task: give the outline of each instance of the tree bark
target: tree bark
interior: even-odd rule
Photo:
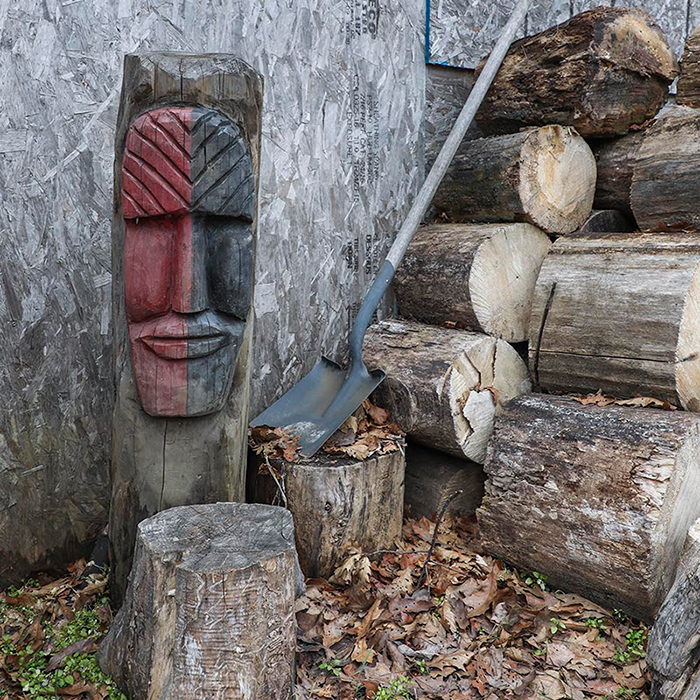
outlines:
[[[366,336],[364,347],[365,360],[370,368],[382,368],[388,376],[373,394],[376,403],[387,408],[393,418],[413,441],[477,462],[483,461],[495,414],[503,404],[513,397],[530,390],[527,368],[515,350],[505,341],[469,331],[434,327],[410,321],[390,320],[371,326]]]
[[[402,450],[370,458],[364,461],[318,453],[313,458],[304,458],[298,463],[288,463],[281,459],[270,459],[270,466],[277,474],[260,473],[259,466],[265,463],[265,458],[255,454],[251,460],[250,481],[254,488],[250,499],[260,502],[284,505],[293,515],[296,544],[302,570],[306,576],[328,578],[347,557],[351,547],[358,547],[364,551],[373,551],[392,548],[401,534],[403,518],[405,457],[402,444]]]
[[[595,188],[595,160],[586,142],[571,128],[553,125],[502,136],[463,141],[433,199],[433,203],[438,211],[457,221],[492,222],[520,221],[530,223],[548,233],[568,233],[580,227],[591,211]]]
[[[671,230],[700,231],[700,203],[697,194],[700,183],[700,149],[698,145],[700,132],[700,111],[681,106],[659,118],[647,131],[637,154],[631,190],[631,208],[641,230],[666,231]]]
[[[700,630],[700,519],[689,530],[675,582],[659,611],[650,634],[646,660],[652,679],[651,700],[696,700],[700,695],[700,640],[698,634]]]
[[[546,574],[550,585],[578,593],[604,606],[614,607],[647,621],[654,616],[671,586],[688,528],[700,514],[700,503],[696,496],[700,483],[700,418],[692,414],[641,408],[583,406],[569,398],[531,394],[509,403],[497,420],[485,465],[487,477],[485,498],[477,514],[483,548],[519,568]]]
[[[442,508],[447,504],[447,512],[462,517],[470,517],[474,515],[483,497],[485,476],[481,465],[463,460],[433,449],[423,447],[414,443],[408,443],[406,458],[405,505],[410,517],[435,519]],[[460,490],[460,495],[453,497]]]
[[[394,288],[401,316],[428,323],[439,325],[447,321],[455,322],[459,328],[483,332],[510,342],[526,341],[533,293],[537,275],[551,243],[546,234],[528,224],[485,225],[439,224],[420,229],[408,249],[394,280]]]
[[[262,96],[262,78],[246,64],[231,56],[158,53],[126,56],[115,147],[115,206],[112,237],[113,301],[116,400],[112,434],[112,496],[109,523],[113,602],[118,605],[124,595],[138,522],[166,508],[196,503],[244,500],[244,491],[253,316],[252,297],[255,244],[255,202],[259,164]]]
[[[691,107],[700,107],[700,25],[690,35],[687,40],[680,66],[680,76],[677,85],[676,102],[681,105],[685,105]]]
[[[700,307],[700,237],[686,234],[651,234],[601,233],[572,235],[558,240],[553,246],[540,271],[532,308],[529,357],[534,382],[547,391],[559,393],[603,391],[621,397],[644,395],[659,398],[692,411],[700,411],[700,325],[697,320]]]
[[[584,137],[606,137],[625,134],[633,125],[642,124],[656,114],[665,101],[669,85],[677,75],[676,62],[663,34],[645,10],[620,7],[600,7],[579,14],[562,24],[516,42],[511,47],[475,119],[484,133],[511,133],[528,126],[551,124],[571,125]]]
[[[594,141],[591,145],[596,160],[597,170],[597,176],[594,205],[598,209],[612,209],[631,214],[631,189],[635,163],[638,151],[644,139],[645,131],[639,131],[630,133],[620,138]]]
[[[294,599],[305,588],[294,547],[292,516],[284,509],[269,506],[223,503],[172,508],[139,523],[134,563],[125,600],[97,654],[101,666],[132,700],[198,698],[224,698],[234,700],[290,700],[293,694],[296,639]]]

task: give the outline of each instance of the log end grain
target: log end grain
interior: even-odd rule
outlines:
[[[557,126],[546,126],[532,131],[525,143],[521,152],[520,182],[519,187],[520,198],[532,223],[547,232],[565,234],[578,229],[590,214],[595,196],[596,170],[595,158],[588,144],[574,129]]]

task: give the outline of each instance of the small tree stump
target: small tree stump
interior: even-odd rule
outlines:
[[[369,328],[364,342],[364,356],[369,367],[383,369],[388,376],[372,395],[376,403],[388,409],[393,420],[416,442],[445,451],[459,457],[482,463],[497,409],[511,398],[530,390],[527,368],[515,349],[505,341],[470,331],[435,327],[414,322],[394,319],[376,324]]]
[[[652,396],[694,411],[700,410],[700,327],[698,312],[700,308],[700,236],[684,233],[645,234],[641,233],[578,233],[557,239],[544,262],[537,283],[532,308],[529,354],[533,381],[545,390],[558,393],[594,392],[600,390],[618,397]]]
[[[696,700],[700,695],[700,519],[689,530],[682,558],[674,584],[658,613],[650,634],[647,652],[647,663],[652,679],[651,700]]]
[[[293,515],[297,550],[302,570],[307,577],[329,578],[347,556],[351,545],[366,551],[392,548],[401,534],[403,517],[405,458],[403,449],[362,461],[319,453],[298,463],[289,463],[277,458],[269,460],[269,465],[277,474],[260,473],[258,467],[265,464],[265,458],[258,455],[250,455],[249,482],[253,488],[249,493],[249,500],[285,505]]]
[[[527,341],[528,324],[535,284],[540,267],[551,245],[549,238],[540,230],[529,224],[471,225],[460,224],[448,225],[440,224],[420,229],[409,247],[394,280],[394,288],[401,316],[437,325],[451,320],[463,329],[478,331],[512,342]]]
[[[680,75],[677,86],[676,100],[678,104],[694,107],[700,107],[700,25],[689,35],[680,66]]]
[[[631,207],[640,229],[658,231],[678,230],[683,231],[700,231],[700,200],[697,195],[700,187],[700,110],[679,106],[655,121],[646,131],[635,160],[631,191]]]
[[[432,201],[438,211],[457,221],[488,222],[507,222],[520,221],[530,223],[548,233],[559,234],[568,233],[579,228],[591,211],[595,190],[596,172],[594,156],[584,139],[571,127],[552,125],[503,136],[463,141]]]
[[[463,517],[473,516],[483,497],[485,476],[482,465],[454,457],[443,452],[425,447],[409,442],[406,456],[405,504],[410,516],[414,518],[426,517],[433,520],[445,503],[449,502],[446,512]],[[454,494],[459,491],[463,493],[453,498]]]
[[[622,7],[598,7],[576,15],[568,21],[516,42],[512,45],[476,117],[476,121],[484,133],[511,133],[528,126],[547,124],[572,125],[585,137],[623,135],[634,125],[642,124],[656,114],[665,101],[669,85],[677,75],[677,64],[663,34],[645,10]]]
[[[99,651],[100,665],[132,700],[176,700],[200,698],[240,700],[290,700],[294,685],[296,634],[294,611],[295,594],[304,589],[294,546],[292,517],[287,510],[270,506],[222,503],[172,508],[139,523],[133,567],[124,603]]]
[[[485,498],[477,514],[484,549],[523,570],[543,572],[553,586],[579,593],[602,605],[619,608],[646,621],[651,620],[671,587],[689,526],[700,516],[700,417],[689,413],[637,408],[584,406],[567,397],[555,397],[533,394],[510,401],[497,420],[485,464],[487,478]]]

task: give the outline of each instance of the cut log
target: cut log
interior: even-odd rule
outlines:
[[[115,146],[115,182],[116,204],[112,226],[113,314],[116,401],[112,429],[112,493],[109,523],[112,601],[118,606],[124,594],[138,523],[161,510],[178,505],[243,500],[253,332],[253,291],[256,203],[262,111],[262,77],[249,66],[233,56],[157,53],[126,56]]]
[[[696,700],[700,695],[700,519],[691,528],[686,539],[686,543],[674,584],[660,609],[650,633],[646,660],[652,679],[651,700]]]
[[[365,339],[364,354],[368,367],[383,369],[388,376],[373,394],[376,403],[387,408],[393,419],[416,442],[477,462],[483,461],[495,414],[501,405],[513,397],[530,390],[530,383],[526,366],[514,349],[505,341],[469,331],[435,327],[403,320],[388,320],[370,327]]]
[[[553,125],[504,136],[463,141],[432,202],[439,212],[457,221],[494,222],[522,221],[530,223],[549,233],[568,233],[579,228],[590,213],[594,198],[596,174],[594,157],[588,145],[572,128]]]
[[[611,232],[609,233],[624,232],[629,233],[636,230],[636,226],[631,216],[616,210],[594,210],[584,224],[579,230],[579,233],[596,233]]]
[[[510,49],[476,117],[477,122],[484,133],[512,133],[526,126],[553,124],[572,125],[585,137],[606,137],[625,134],[633,125],[642,124],[656,114],[665,101],[669,85],[677,75],[676,62],[663,34],[645,10],[620,7],[597,7],[538,34],[515,42]]]
[[[628,134],[620,138],[595,141],[591,146],[596,159],[597,173],[594,207],[598,209],[610,209],[631,213],[631,204],[630,200],[633,175],[636,157],[643,140],[645,132],[641,131]]]
[[[392,548],[401,534],[403,519],[405,458],[405,443],[399,450],[362,461],[320,453],[296,463],[288,463],[281,459],[270,459],[267,467],[264,457],[251,455],[250,482],[256,486],[250,500],[266,503],[278,503],[287,507],[293,516],[297,550],[302,570],[306,576],[328,578],[347,557],[351,546],[366,552]]]
[[[680,66],[680,76],[677,85],[676,100],[678,104],[693,107],[700,107],[700,25],[689,36],[686,44],[685,49]]]
[[[435,519],[439,511],[447,504],[446,512],[462,517],[473,516],[483,497],[485,476],[482,465],[460,459],[434,449],[426,448],[414,443],[408,443],[406,455],[405,504],[409,517]],[[455,493],[462,491],[456,498]]]
[[[479,331],[512,342],[526,341],[532,299],[537,275],[551,243],[545,234],[529,224],[451,225],[439,224],[420,229],[408,249],[394,280],[394,288],[401,316],[436,325],[449,321],[464,329]]]
[[[693,411],[700,410],[700,273],[700,237],[688,234],[656,234],[601,233],[597,234],[574,234],[558,240],[552,247],[541,269],[536,288],[531,319],[529,360],[534,382],[547,391],[558,393],[594,392],[598,390],[620,397],[644,395],[659,398]]]
[[[700,199],[698,193],[700,186],[700,110],[680,107],[668,112],[648,128],[637,154],[631,189],[631,208],[641,230],[665,231],[670,230],[700,231]]]
[[[244,700],[289,700],[293,693],[296,643],[294,600],[305,589],[295,550],[292,517],[286,509],[260,505],[223,503],[172,508],[139,523],[134,561],[125,600],[97,654],[100,665],[132,700],[180,700],[184,698],[227,698]]]
[[[649,622],[671,587],[688,528],[700,515],[700,417],[687,413],[640,408],[584,406],[568,397],[553,397],[534,394],[514,399],[498,417],[485,464],[487,479],[484,501],[477,513],[481,539],[486,551],[519,568],[546,574],[551,585],[586,596],[601,605],[618,608]]]

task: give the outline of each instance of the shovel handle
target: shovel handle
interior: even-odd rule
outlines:
[[[353,325],[350,337],[350,369],[362,360],[362,344],[366,330],[379,303],[387,289],[437,190],[493,80],[499,69],[517,31],[523,22],[530,5],[530,0],[519,0],[512,14],[469,95],[452,130],[443,145],[427,177],[413,202],[410,210],[389,251],[386,259],[364,299]]]

